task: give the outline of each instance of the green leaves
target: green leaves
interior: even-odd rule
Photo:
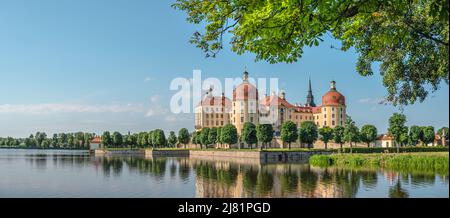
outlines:
[[[298,136],[301,143],[305,143],[310,144],[314,143],[318,138],[318,133],[317,126],[311,121],[306,121],[302,123],[301,124],[301,125],[298,132]]]
[[[354,48],[359,55],[356,70],[360,75],[369,76],[374,74],[372,64],[380,64],[380,73],[383,77],[383,84],[388,91],[387,100],[395,105],[406,105],[424,101],[430,92],[438,91],[440,82],[448,83],[449,35],[449,15],[448,0],[412,0],[407,4],[400,0],[386,1],[370,0],[364,1],[342,0],[259,1],[239,0],[177,0],[173,7],[186,12],[190,23],[205,24],[204,32],[195,32],[190,42],[204,51],[207,57],[215,57],[223,47],[224,35],[231,35],[231,50],[239,54],[247,52],[255,53],[257,61],[263,60],[272,63],[284,62],[291,63],[302,57],[304,46],[318,46],[322,40],[323,34],[330,33],[337,39],[342,41],[342,51]]]

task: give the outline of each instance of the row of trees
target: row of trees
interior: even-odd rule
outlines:
[[[142,148],[175,147],[179,144],[183,144],[185,148],[190,143],[197,145],[203,148],[213,144],[225,144],[230,145],[238,143],[239,141],[244,142],[251,148],[260,142],[262,148],[267,147],[267,144],[273,141],[274,135],[274,131],[272,125],[268,124],[255,124],[248,122],[244,124],[241,136],[239,138],[236,127],[231,123],[219,128],[204,128],[200,131],[194,132],[191,135],[186,128],[179,129],[178,136],[172,130],[167,137],[162,129],[158,129],[147,132],[143,132],[123,135],[119,132],[113,132],[112,134],[108,131],[104,132],[101,137],[103,147],[128,148]],[[340,145],[341,150],[344,143],[349,143],[351,153],[353,145],[357,143],[366,143],[368,148],[377,139],[378,131],[375,126],[368,124],[359,129],[354,121],[349,116],[344,126],[338,126],[334,128],[326,127],[318,128],[314,122],[309,121],[303,122],[298,128],[294,122],[288,121],[282,124],[280,138],[291,150],[291,144],[299,141],[310,149],[317,140],[321,140],[325,145],[325,149],[328,149],[328,143],[331,141]],[[4,138],[0,138],[0,146],[7,147],[48,148],[79,149],[89,149],[91,141],[96,134],[79,132],[75,133],[66,133],[54,134],[50,139],[45,132],[37,132],[36,134],[24,139],[17,139],[10,137]],[[393,137],[396,143],[397,147],[408,145],[414,146],[434,143],[435,139],[435,131],[433,126],[417,126],[413,125],[409,129],[406,125],[406,115],[395,113],[390,117],[388,133]],[[449,139],[448,127],[443,127],[436,132],[441,136],[445,135],[445,140]]]
[[[366,143],[368,147],[377,139],[378,131],[375,126],[368,124],[365,125],[359,130],[354,121],[349,117],[346,121],[345,126],[338,126],[334,128],[326,127],[318,129],[313,122],[303,122],[298,130],[297,127],[293,122],[289,121],[283,124],[281,130],[281,139],[284,143],[288,143],[290,149],[290,145],[298,140],[302,143],[308,144],[308,147],[317,140],[319,139],[325,143],[325,149],[327,149],[327,145],[331,140],[339,144],[341,149],[344,143],[349,143],[351,152],[354,144],[357,143]],[[388,132],[394,139],[398,148],[397,151],[399,151],[399,147],[406,145],[416,146],[420,144],[423,145],[434,143],[435,139],[435,134],[434,127],[430,126],[412,126],[409,129],[406,125],[406,116],[402,114],[394,113],[389,120],[389,127]],[[443,127],[436,132],[443,138],[445,133],[445,140],[449,140],[448,127]]]
[[[435,140],[435,134],[436,136],[435,130],[433,126],[418,126],[414,125],[409,128],[406,125],[407,120],[405,115],[403,114],[394,113],[389,120],[389,127],[388,132],[394,139],[396,143],[397,147],[397,151],[400,146],[409,145],[413,145],[411,146],[434,144]],[[449,138],[448,127],[443,127],[436,132],[441,137],[445,137],[446,142]]]
[[[102,141],[102,146],[107,147],[113,147],[118,148],[122,147],[137,148],[146,148],[153,147],[151,148],[164,147],[175,147],[178,143],[183,144],[188,144],[190,140],[190,136],[189,132],[185,127],[178,132],[178,138],[173,131],[170,132],[168,137],[166,138],[164,131],[160,129],[153,130],[149,132],[143,132],[132,134],[123,135],[119,132],[113,132],[112,134],[108,131],[104,132],[101,137]]]
[[[54,134],[49,138],[45,132],[37,132],[36,134],[32,134],[27,138],[14,138],[10,137],[4,138],[0,138],[0,146],[5,147],[20,147],[29,148],[50,149],[48,148],[57,149],[88,149],[90,145],[90,142],[95,134],[91,133],[78,132],[74,133],[64,133]]]

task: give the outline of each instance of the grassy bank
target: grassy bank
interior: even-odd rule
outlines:
[[[422,152],[420,153],[385,154],[344,154],[322,155],[315,155],[310,158],[310,164],[314,166],[324,167],[335,166],[340,167],[363,168],[383,168],[403,171],[426,172],[435,172],[445,176],[449,174],[449,152]]]
[[[449,147],[442,147],[438,146],[434,147],[420,146],[407,146],[405,147],[400,147],[399,149],[400,153],[424,152],[449,152]],[[354,154],[355,153],[361,153],[365,154],[372,153],[396,153],[398,148],[394,147],[385,148],[377,147],[355,147],[352,149]],[[347,147],[344,147],[342,153],[350,153],[351,148]]]

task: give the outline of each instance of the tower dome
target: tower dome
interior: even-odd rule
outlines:
[[[248,81],[248,75],[249,75],[247,71],[245,71],[243,75],[243,83],[242,83],[236,87],[233,91],[233,101],[238,100],[258,100],[259,96],[258,95],[258,91],[256,87]]]
[[[345,106],[345,98],[341,93],[337,91],[336,87],[336,83],[335,81],[331,81],[331,87],[329,91],[322,97],[322,106]]]

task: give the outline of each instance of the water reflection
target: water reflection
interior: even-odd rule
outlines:
[[[340,198],[373,197],[405,198],[412,197],[449,197],[448,175],[423,174],[374,170],[361,170],[334,168],[325,169],[312,167],[307,164],[262,164],[242,159],[236,160],[230,159],[222,160],[203,158],[155,158],[133,157],[94,157],[82,152],[50,152],[46,153],[41,151],[36,153],[22,151],[5,153],[1,151],[0,156],[0,176],[7,179],[0,181],[0,196],[5,193],[15,194],[2,189],[14,185],[16,181],[23,181],[25,177],[31,184],[41,182],[41,176],[58,183],[61,174],[56,174],[54,170],[59,170],[70,178],[78,176],[83,178],[83,182],[73,183],[70,188],[75,194],[78,188],[94,195],[89,197],[101,196],[105,192],[115,193],[120,196],[131,197],[184,197],[215,198],[230,197],[245,198],[249,197],[302,198]],[[17,172],[13,174],[8,169],[17,168]],[[58,184],[54,187],[63,186],[66,184]],[[24,162],[25,166],[20,166],[20,162]],[[28,173],[35,173],[28,177]],[[45,188],[45,183],[40,186]],[[163,190],[160,194],[157,190]],[[124,179],[127,183],[123,184]]]

